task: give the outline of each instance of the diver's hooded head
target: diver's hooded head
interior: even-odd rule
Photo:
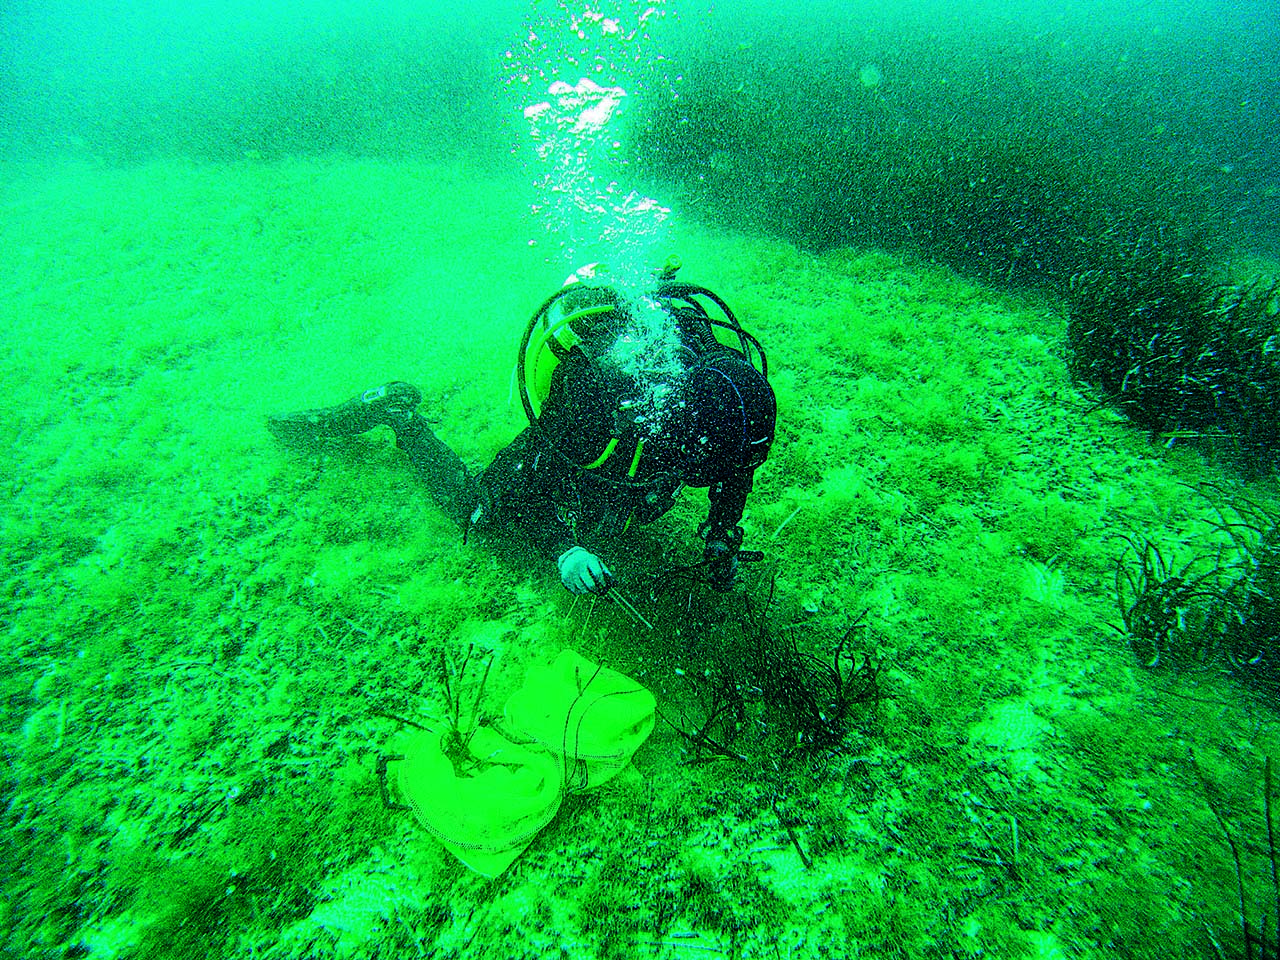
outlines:
[[[726,476],[755,469],[765,461],[773,441],[776,417],[776,402],[772,389],[762,374],[740,353],[731,349],[723,349],[706,356],[688,372],[683,386],[685,418],[682,451],[686,482],[696,485],[709,484]]]

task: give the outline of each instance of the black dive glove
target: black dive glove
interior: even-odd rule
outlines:
[[[738,554],[743,538],[743,530],[736,526],[728,530],[714,532],[708,536],[702,559],[707,564],[708,582],[713,589],[723,592],[731,589],[736,577],[738,566]]]

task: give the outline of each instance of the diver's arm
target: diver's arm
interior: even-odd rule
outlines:
[[[741,531],[738,525],[743,515],[747,497],[753,486],[753,471],[742,471],[713,482],[708,488],[709,508],[707,520],[703,526],[708,542],[715,540],[730,542],[741,539]]]
[[[562,583],[573,593],[602,593],[608,590],[613,577],[605,562],[578,544],[567,507],[571,507],[576,496],[575,486],[580,464],[592,461],[607,446],[611,422],[604,412],[612,408],[601,402],[601,389],[592,366],[576,349],[557,367],[537,425],[526,430],[528,451],[520,491],[522,531],[543,556],[556,559]]]
[[[493,523],[515,526],[539,553],[549,558],[556,558],[575,544],[572,530],[561,518],[558,506],[559,493],[573,468],[549,450],[534,428],[529,427],[499,453],[485,473],[482,485]]]
[[[754,470],[748,470],[729,475],[712,483],[708,490],[710,506],[707,520],[699,527],[699,533],[705,535],[706,541],[703,554],[711,587],[719,590],[729,590],[736,576],[738,563],[737,556],[743,540],[743,531],[739,523],[744,512],[746,499],[752,488]]]

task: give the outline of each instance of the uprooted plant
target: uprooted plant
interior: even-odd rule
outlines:
[[[854,650],[868,629],[867,614],[865,610],[847,627],[828,656],[820,657],[801,649],[795,627],[779,630],[771,628],[768,612],[774,596],[774,585],[771,581],[764,604],[758,605],[747,596],[744,632],[748,646],[746,660],[750,676],[760,690],[764,701],[786,734],[793,751],[814,751],[834,748],[843,742],[854,708],[859,705],[876,706],[882,697],[879,681],[880,663],[865,652],[860,658]]]
[[[776,627],[770,613],[777,595],[772,577],[765,586],[743,592],[736,617],[731,607],[740,601],[719,598],[705,623],[697,623],[689,618],[666,639],[682,665],[674,671],[690,695],[682,705],[662,714],[667,723],[690,744],[693,762],[714,758],[742,759],[754,749],[740,737],[744,730],[764,731],[773,741],[772,749],[788,755],[839,749],[860,706],[872,711],[882,697],[879,660],[866,649],[871,644],[866,610],[854,619],[831,645],[814,647],[803,622]],[[699,608],[690,606],[688,611],[696,615]]]
[[[454,666],[442,650],[437,661],[438,676],[446,698],[446,729],[441,741],[441,751],[451,762],[457,776],[465,776],[479,763],[470,750],[470,743],[477,730],[488,722],[481,710],[481,703],[494,657],[492,652],[479,658],[479,679],[468,681],[467,672],[475,652],[474,644],[470,644],[458,663]],[[466,688],[469,682],[474,690],[474,698]],[[467,699],[471,702],[469,712],[464,712]]]
[[[676,673],[684,679],[693,693],[694,703],[680,710],[678,722],[660,711],[660,716],[687,742],[691,751],[690,761],[696,763],[718,758],[744,760],[748,758],[732,747],[746,723],[746,700],[742,683],[722,666],[706,668],[701,674],[678,669]]]
[[[490,721],[482,712],[481,705],[494,656],[492,651],[477,656],[475,644],[470,644],[461,656],[451,656],[443,650],[439,650],[435,665],[437,680],[444,695],[444,729],[440,744],[441,751],[450,762],[458,777],[471,776],[483,762],[470,753],[470,742],[479,728]],[[391,800],[387,784],[387,764],[405,759],[400,754],[385,755],[378,756],[377,773],[382,803],[390,809],[409,809]],[[433,727],[405,717],[375,709],[372,713],[420,730],[430,731]]]

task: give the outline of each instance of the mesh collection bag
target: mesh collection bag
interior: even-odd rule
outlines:
[[[558,812],[565,789],[586,790],[600,786],[625,768],[653,729],[656,707],[652,693],[620,673],[597,665],[566,649],[552,663],[535,665],[506,705],[503,729],[481,724],[465,739],[454,729],[416,732],[405,741],[396,784],[421,824],[470,869],[490,878],[501,875]]]

